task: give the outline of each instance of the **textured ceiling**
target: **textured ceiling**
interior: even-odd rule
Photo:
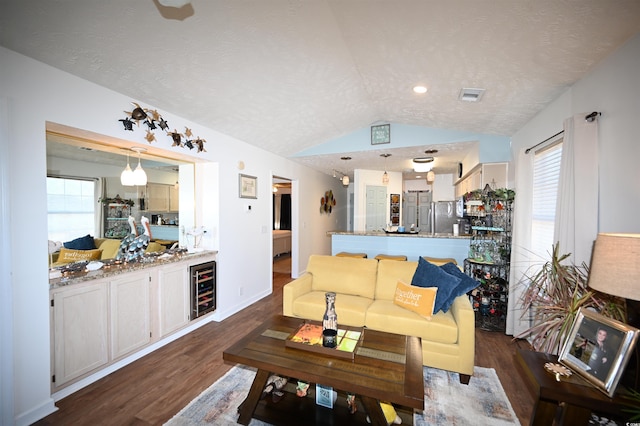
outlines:
[[[6,47],[113,90],[283,156],[288,156],[377,123],[395,123],[509,136],[620,45],[640,31],[640,0],[311,0],[196,0],[181,10],[160,7],[156,0],[1,0],[0,44]],[[457,97],[463,86],[487,89],[480,103],[460,102]],[[404,159],[399,152],[388,160],[388,169],[402,170]],[[293,159],[329,173],[322,162],[307,158]],[[410,90],[416,83],[428,86],[428,94],[417,96]],[[368,164],[379,159],[379,151],[360,156]]]

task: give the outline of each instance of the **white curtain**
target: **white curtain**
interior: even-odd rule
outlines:
[[[569,260],[576,265],[589,264],[593,243],[598,233],[598,201],[599,197],[598,184],[598,121],[587,122],[585,118],[586,112],[564,120],[564,134],[554,233],[554,241],[559,242],[559,254],[571,253]]]
[[[598,233],[598,130],[597,121],[586,122],[584,113],[565,120],[560,174],[554,231],[554,241],[559,242],[560,254],[571,253],[570,261],[580,266],[583,262],[589,264],[593,242]],[[514,206],[511,264],[509,282],[508,314],[506,320],[506,334],[517,336],[530,327],[528,316],[521,307],[521,296],[527,285],[526,277],[532,275],[547,259],[541,259],[531,252],[531,226],[533,167],[534,155],[526,155],[523,149],[519,154],[515,164],[516,175],[515,182],[517,191]]]
[[[93,238],[99,238],[104,236],[104,206],[101,202],[97,202],[95,212],[95,224],[94,228],[97,233]],[[95,192],[96,200],[100,200],[106,196],[106,182],[105,178],[98,178],[95,184]]]
[[[528,316],[523,318],[523,310],[521,306],[521,296],[527,284],[522,278],[528,275],[528,271],[534,260],[530,251],[531,241],[533,164],[534,154],[526,154],[523,148],[518,154],[515,165],[515,186],[517,190],[514,204],[512,236],[512,247],[509,282],[508,311],[506,321],[506,334],[517,336],[530,327]]]

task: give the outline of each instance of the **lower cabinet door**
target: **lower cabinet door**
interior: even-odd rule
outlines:
[[[112,359],[116,359],[132,352],[146,345],[151,341],[149,308],[150,304],[150,275],[146,272],[130,274],[123,278],[110,281],[111,313],[111,351]]]
[[[94,370],[108,363],[108,300],[107,283],[103,281],[94,285],[68,289],[53,294],[52,318],[54,337],[54,372],[55,378],[54,387],[58,387],[70,381]]]
[[[159,326],[160,338],[168,334],[181,328],[189,322],[189,312],[190,308],[189,297],[189,293],[188,268],[183,265],[172,268],[167,268],[159,271],[158,275],[159,283],[158,289],[159,307]]]

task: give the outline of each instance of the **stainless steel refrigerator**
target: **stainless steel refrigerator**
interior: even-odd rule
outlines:
[[[456,201],[438,201],[436,202],[432,202],[430,208],[431,212],[430,225],[430,233],[446,233],[453,234],[453,225],[459,222],[456,213]]]

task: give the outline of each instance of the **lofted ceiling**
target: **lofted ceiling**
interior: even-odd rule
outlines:
[[[395,123],[510,137],[542,109],[640,30],[640,0],[271,0],[195,0],[180,9],[164,7],[155,0],[1,0],[0,45],[123,94],[155,108],[185,117],[195,122],[329,174],[336,168],[350,174],[353,168],[371,168],[403,171],[414,154],[430,147],[417,141],[414,149],[383,146],[378,150],[306,157],[292,157],[297,153],[378,123]],[[486,88],[480,103],[465,102],[458,99],[461,88]],[[439,155],[454,163],[461,160],[459,147],[441,146]],[[427,94],[417,95],[410,89],[420,83],[428,88]],[[344,166],[339,157],[348,155],[354,159]],[[394,153],[386,161],[379,156],[383,152]]]

